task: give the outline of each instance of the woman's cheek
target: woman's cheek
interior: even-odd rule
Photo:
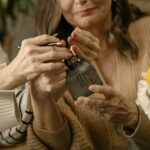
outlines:
[[[69,14],[72,9],[73,5],[73,0],[59,0],[59,2],[63,12],[68,12]]]

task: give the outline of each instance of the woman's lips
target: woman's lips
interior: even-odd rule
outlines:
[[[74,14],[77,14],[83,17],[84,16],[86,16],[91,15],[96,8],[97,7],[92,7],[94,8],[90,8],[79,11]]]

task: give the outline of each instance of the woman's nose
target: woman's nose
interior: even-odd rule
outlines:
[[[75,4],[83,4],[87,2],[87,0],[75,0]]]

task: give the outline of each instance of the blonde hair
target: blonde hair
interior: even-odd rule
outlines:
[[[36,16],[37,33],[38,34],[50,34],[50,35],[54,32],[55,32],[56,29],[60,21],[62,13],[61,12],[61,8],[58,1],[56,0],[39,0],[37,5]]]

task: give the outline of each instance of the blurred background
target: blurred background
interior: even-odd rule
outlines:
[[[34,21],[34,13],[36,4],[36,0],[0,0],[0,34],[1,48],[3,48],[4,52],[8,55],[8,59],[11,60],[15,57],[18,51],[18,50],[17,46],[20,45],[21,41],[25,38],[27,38],[32,36],[35,34]],[[5,53],[4,56],[5,57],[6,57]],[[1,59],[0,59],[1,61],[3,60]]]
[[[34,14],[36,6],[36,1],[38,0],[0,0],[0,63],[6,58],[10,61],[15,57],[18,52],[18,46],[24,38],[28,38],[33,36],[35,35],[34,16],[36,14]],[[150,0],[129,0],[130,3],[134,3],[135,4],[143,10],[149,12],[150,12]]]

